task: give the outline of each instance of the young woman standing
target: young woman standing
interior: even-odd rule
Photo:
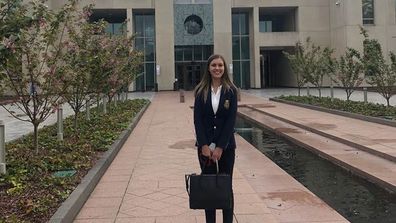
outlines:
[[[194,115],[194,122],[196,137],[196,143],[199,161],[202,173],[207,174],[212,174],[217,172],[215,161],[218,160],[219,172],[228,174],[232,177],[235,158],[235,151],[236,145],[234,135],[234,128],[237,110],[237,91],[235,86],[230,79],[225,60],[221,55],[211,55],[208,60],[206,69],[201,81],[197,86],[195,90]],[[231,209],[223,209],[223,223],[232,223],[233,219],[233,204]],[[206,223],[216,223],[216,210],[209,210],[205,210]]]

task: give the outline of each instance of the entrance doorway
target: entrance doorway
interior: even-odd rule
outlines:
[[[191,90],[193,90],[195,87],[200,81],[202,77],[204,69],[204,64],[202,63],[193,63],[189,62],[191,63],[176,63],[177,84],[178,89]]]
[[[290,67],[289,61],[283,53],[282,51],[291,52],[292,47],[281,47],[279,48],[262,48],[260,51],[260,70],[261,88],[286,87],[291,87],[295,86],[295,77]]]

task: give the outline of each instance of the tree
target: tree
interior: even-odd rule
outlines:
[[[355,88],[360,86],[363,81],[363,66],[361,62],[361,57],[360,53],[356,50],[348,47],[344,55],[340,57],[338,64],[339,70],[335,74],[334,78],[331,79],[339,85],[339,86],[343,87],[347,95],[348,102],[352,93],[354,92]]]
[[[31,21],[31,17],[26,16],[26,8],[22,4],[22,0],[2,0],[0,3],[0,40],[1,38],[0,47],[0,63],[4,64],[7,57],[13,52],[8,49],[13,49],[14,45],[13,44],[19,37],[20,29],[28,25]],[[4,78],[4,74],[2,77]]]
[[[322,49],[318,46],[312,45],[312,49],[314,53],[312,68],[312,74],[311,72],[308,76],[308,81],[318,88],[319,93],[319,97],[321,97],[322,96],[321,91],[323,84],[324,77],[334,73],[336,70],[336,63],[334,59],[332,57],[334,50],[327,47],[326,47]]]
[[[74,111],[74,128],[77,132],[77,118],[82,109],[86,105],[89,95],[91,94],[90,83],[93,78],[96,70],[94,69],[93,58],[97,56],[95,50],[94,50],[97,44],[97,38],[94,36],[98,33],[104,32],[106,25],[104,21],[89,23],[89,17],[91,14],[91,6],[87,6],[80,12],[71,18],[72,22],[68,23],[68,41],[65,42],[65,53],[63,54],[64,66],[61,68],[65,78],[61,79],[65,87],[66,91],[63,97]]]
[[[306,60],[304,52],[304,48],[301,43],[302,42],[297,42],[294,48],[294,54],[291,54],[285,51],[283,51],[283,53],[289,61],[292,70],[296,79],[297,84],[298,88],[298,96],[301,96],[301,90],[302,86],[306,83],[306,81],[304,77],[304,69],[306,62]]]
[[[389,99],[395,94],[396,74],[396,59],[395,54],[391,52],[390,55],[391,64],[387,64],[384,57],[380,43],[375,39],[369,39],[368,32],[361,27],[361,32],[364,37],[363,45],[364,49],[364,54],[362,63],[364,64],[364,70],[367,78],[367,82],[372,85],[376,86],[376,90],[385,98],[387,102],[387,106],[390,106]]]
[[[12,116],[20,120],[32,123],[34,130],[34,147],[38,154],[38,127],[51,113],[61,102],[60,97],[64,90],[60,80],[65,77],[58,70],[61,63],[61,54],[64,48],[63,39],[67,22],[76,7],[77,0],[71,0],[61,9],[56,12],[48,9],[44,0],[32,1],[22,6],[23,10],[19,10],[18,18],[30,16],[30,23],[20,28],[18,38],[14,38],[3,36],[1,42],[6,43],[7,57],[1,61],[0,67],[2,78],[0,78],[1,82],[1,87],[10,90],[16,97],[14,104],[27,118],[20,117],[14,114],[9,105],[2,105]]]

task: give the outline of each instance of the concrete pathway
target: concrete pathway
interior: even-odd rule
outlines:
[[[150,106],[113,162],[76,218],[74,222],[78,223],[89,222],[131,222],[136,223],[145,222],[158,223],[167,222],[171,223],[186,222],[204,223],[204,212],[199,210],[190,210],[188,204],[188,197],[185,190],[184,177],[185,173],[200,172],[194,142],[193,114],[190,106],[194,102],[191,92],[186,93],[186,103],[179,103],[178,92],[161,92],[156,95]],[[330,223],[348,222],[341,216],[253,147],[240,137],[237,137],[237,154],[234,179],[233,179],[235,199],[235,222],[242,223],[280,222],[311,223],[315,222]],[[222,223],[219,210],[218,215],[218,221]]]

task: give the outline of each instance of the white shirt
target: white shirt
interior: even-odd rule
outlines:
[[[215,88],[211,87],[211,96],[212,106],[214,114],[216,114],[218,109],[221,93],[222,85],[220,85],[217,89],[216,93],[215,91],[214,93],[214,89]]]

